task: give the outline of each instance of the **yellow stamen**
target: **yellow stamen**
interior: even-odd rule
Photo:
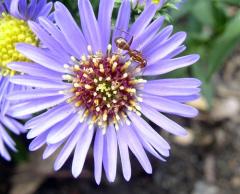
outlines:
[[[0,70],[1,68],[0,73],[4,76],[10,75],[14,75],[15,71],[8,68],[7,65],[12,62],[17,61],[28,62],[29,60],[24,56],[16,50],[15,45],[18,43],[27,43],[36,46],[38,45],[38,41],[37,38],[31,30],[28,25],[24,20],[18,19],[8,14],[2,12],[2,16],[0,18]]]

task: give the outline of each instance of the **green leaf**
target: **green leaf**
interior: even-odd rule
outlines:
[[[237,15],[228,23],[224,32],[221,36],[214,41],[209,56],[209,70],[207,78],[207,80],[210,80],[212,75],[218,70],[220,69],[226,59],[233,50],[240,40],[240,10]]]

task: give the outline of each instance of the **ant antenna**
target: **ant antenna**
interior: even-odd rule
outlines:
[[[123,32],[128,35],[132,37],[134,36],[132,35],[128,32],[124,30],[119,28],[114,28],[117,30]]]

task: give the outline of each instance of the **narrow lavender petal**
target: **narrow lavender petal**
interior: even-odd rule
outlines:
[[[32,19],[34,17],[37,7],[37,0],[30,0],[32,1],[28,4],[27,19]]]
[[[128,27],[130,18],[131,10],[131,5],[129,0],[123,0],[121,5],[119,9],[118,16],[117,18],[115,27],[112,38],[113,51],[116,51],[116,47],[115,42],[114,42],[116,38],[122,36],[120,37],[125,37],[125,34],[122,33],[122,31],[128,31]]]
[[[43,153],[43,157],[42,157],[44,160],[48,158],[65,142],[65,140],[62,141],[58,142],[57,144],[53,144],[47,145]]]
[[[14,133],[17,135],[21,134],[20,133],[19,129],[13,124],[15,123],[12,123],[10,119],[6,116],[4,116],[0,114],[0,119],[1,123]]]
[[[76,146],[76,145],[79,141],[83,133],[85,128],[86,128],[86,125],[79,125],[76,129],[76,130],[72,132],[72,133],[69,137],[55,161],[54,166],[54,170],[56,171],[60,169],[64,164],[69,157],[70,155],[73,151]]]
[[[147,95],[144,94],[143,97],[144,101],[143,104],[146,104],[162,112],[178,115],[185,117],[193,117],[197,116],[198,112],[197,109],[194,108],[188,105],[182,104],[178,102],[167,99],[162,97]]]
[[[112,20],[111,18],[114,5],[114,1],[105,0],[101,0],[100,2],[99,9],[98,18],[99,30],[101,34],[102,40],[102,51],[105,52],[109,43],[110,39],[111,31],[111,24]]]
[[[187,134],[186,130],[175,122],[169,119],[165,116],[157,111],[153,108],[149,106],[142,104],[141,107],[141,112],[149,119],[157,125],[161,127],[165,130],[175,135],[183,136]]]
[[[169,152],[168,151],[170,148],[170,146],[167,141],[158,134],[146,121],[139,116],[134,113],[130,113],[129,111],[128,115],[137,131],[141,133],[148,140],[150,144],[155,145],[154,147],[158,147],[155,149],[158,149],[161,154],[165,156],[168,156]]]
[[[62,3],[58,2],[55,3],[55,7],[56,11],[54,13],[54,17],[56,21],[58,27],[60,28],[66,39],[70,45],[78,55],[75,57],[78,57],[80,59],[82,55],[87,53],[86,47],[87,49],[87,43],[83,35],[78,26],[74,20],[70,13],[67,9]]]
[[[137,129],[134,128],[137,136],[138,136],[139,139],[145,150],[147,151],[160,160],[165,162],[167,160],[161,156],[145,138],[144,136],[138,133]]]
[[[40,119],[34,122],[34,120],[33,119],[26,123],[26,128],[34,128],[28,132],[27,137],[29,139],[30,139],[35,137],[47,130],[49,129],[61,121],[65,121],[66,118],[69,118],[69,116],[73,111],[69,105],[65,105],[67,106],[60,106],[52,109],[46,112],[44,116]]]
[[[49,16],[53,6],[53,4],[54,3],[50,2],[48,3],[44,6],[42,7],[38,5],[39,9],[40,8],[42,9],[36,14],[34,19],[37,20],[39,16],[45,16],[45,17]]]
[[[12,15],[17,18],[23,19],[23,18],[19,12],[19,7],[18,9],[19,3],[20,0],[13,0],[15,1],[11,1],[10,7],[10,11],[11,15]]]
[[[67,73],[67,71],[63,66],[67,61],[62,61],[60,62],[57,58],[53,56],[46,50],[32,46],[33,45],[23,44],[21,43],[16,45],[16,49],[28,58],[34,61],[35,62],[40,64],[45,67],[55,71],[63,73]]]
[[[4,77],[1,79],[0,90],[0,102],[2,100],[4,96],[6,91],[9,84],[9,77]]]
[[[16,119],[12,118],[12,115],[11,117],[7,117],[10,121],[20,133],[25,133],[26,131],[23,124],[16,120],[17,119],[23,119],[21,118],[16,117],[14,118]],[[27,115],[28,117],[29,119],[29,115]],[[10,127],[9,130],[11,130]]]
[[[10,83],[9,83],[7,88],[5,92],[3,93],[5,93],[5,97],[1,100],[1,107],[0,105],[1,114],[4,115],[6,114],[8,109],[10,105],[10,102],[6,99],[6,95],[10,93],[12,93],[12,92],[14,89],[14,84]]]
[[[97,128],[99,129],[96,130],[96,134],[95,138],[93,151],[94,157],[94,173],[95,179],[97,184],[100,184],[101,179],[102,175],[102,170],[103,154],[103,137],[102,129]]]
[[[26,17],[27,11],[27,0],[19,0],[19,4],[18,5],[20,14],[24,17]]]
[[[57,115],[61,116],[62,112],[63,113],[71,114],[74,110],[74,108],[70,105],[67,103],[62,103],[57,106],[53,107],[45,112],[39,115],[32,118],[28,121],[25,124],[25,128],[28,129],[36,127],[41,124],[45,120],[47,120],[53,117],[55,116],[53,115]]]
[[[17,75],[13,77],[12,76],[10,81],[15,84],[23,85],[26,86],[39,88],[52,89],[57,89],[62,90],[66,89],[71,88],[71,84],[66,83],[62,82],[58,82],[54,80],[54,81],[49,79],[40,77],[25,75]]]
[[[4,7],[2,2],[0,2],[0,14],[1,14],[6,11]]]
[[[62,73],[57,72],[44,67],[40,65],[35,63],[23,62],[11,62],[13,63],[9,63],[8,66],[10,68],[13,70],[26,74],[39,77],[44,77],[49,79],[58,80],[62,80]]]
[[[166,78],[164,79],[152,80],[146,81],[148,82],[144,84],[145,86],[147,85],[155,87],[158,86],[163,87],[161,86],[176,88],[174,87],[181,88],[195,88],[201,86],[201,81],[199,79],[193,78]]]
[[[30,143],[29,148],[30,151],[35,151],[42,147],[46,142],[46,138],[48,134],[48,131],[47,131],[43,133],[38,136]]]
[[[53,144],[57,143],[62,140],[69,136],[77,127],[80,123],[79,119],[78,114],[74,113],[76,114],[70,115],[69,120],[68,120],[60,127],[56,130],[51,130],[48,135],[47,139],[47,143],[49,144]]]
[[[176,49],[164,57],[163,59],[170,59],[176,57],[180,54],[186,50],[186,46],[184,45],[179,46],[177,49]]]
[[[172,100],[183,103],[189,102],[197,99],[200,98],[200,94],[194,94],[196,95],[184,96],[167,96],[166,98],[170,100]]]
[[[144,45],[142,50],[144,54],[150,49],[152,49],[158,47],[158,46],[163,44],[169,37],[171,34],[173,30],[173,26],[171,25],[170,25],[166,27],[161,30],[153,39],[149,39],[145,44],[146,45]]]
[[[145,9],[137,19],[132,25],[130,29],[129,33],[135,37],[137,37],[142,34],[145,29],[146,28],[153,18],[155,14],[156,10],[157,10],[155,5],[151,5]]]
[[[65,101],[66,99],[66,97],[62,96],[56,96],[58,97],[53,96],[55,97],[50,97],[44,98],[37,100],[36,100],[32,102],[31,101],[26,103],[19,103],[18,105],[14,105],[10,107],[9,111],[14,117],[26,115],[39,112],[40,111],[44,110],[51,107],[61,103]]]
[[[122,169],[123,175],[126,181],[129,181],[131,177],[131,165],[129,155],[129,151],[127,143],[125,141],[125,137],[123,133],[123,130],[120,128],[117,132],[117,137],[119,149],[121,159]]]
[[[125,138],[130,150],[131,150],[138,160],[142,166],[145,171],[150,174],[152,173],[152,168],[149,160],[141,144],[133,130],[130,127],[126,126],[122,128],[123,132],[123,134],[125,137]]]
[[[84,134],[80,139],[77,144],[74,154],[74,156],[72,166],[72,173],[75,178],[76,178],[81,174],[86,157],[88,151],[93,137],[94,130],[92,129],[85,129],[85,133]]]
[[[5,0],[4,3],[4,5],[8,12],[10,12],[10,7],[12,0]]]
[[[79,56],[78,51],[76,52],[70,45],[64,35],[54,23],[47,18],[43,17],[39,17],[38,21],[45,30],[52,35],[55,40],[58,41],[58,42],[65,51],[67,53],[72,56]]]
[[[144,70],[143,75],[158,75],[167,73],[180,68],[184,67],[189,66],[195,63],[199,60],[199,55],[195,54],[191,54],[193,55],[189,55],[173,59],[171,59],[161,60],[154,64],[147,66]]]
[[[148,58],[148,65],[154,64],[165,57],[170,53],[174,51],[176,49],[183,43],[186,38],[186,33],[184,32],[178,32],[175,34],[162,44],[159,45],[154,48],[154,47],[145,52],[145,54]]]
[[[131,46],[132,49],[142,50],[142,48],[148,44],[148,42],[152,40],[152,39],[156,34],[161,27],[163,23],[164,19],[164,17],[160,17],[157,19],[149,25],[146,29],[140,36],[136,37],[134,37],[134,40]]]
[[[104,147],[106,151],[106,159],[103,164],[104,164],[105,174],[106,172],[107,177],[110,182],[114,182],[116,176],[117,164],[117,139],[115,129],[111,124],[107,129],[106,135],[105,138]],[[106,164],[107,162],[107,166]]]
[[[1,133],[0,136],[0,154],[5,160],[10,161],[11,159],[10,155],[9,154],[4,145],[3,140],[1,136]]]
[[[42,44],[52,51],[52,53],[56,56],[60,57],[62,61],[67,62],[70,58],[70,56],[64,51],[59,43],[48,33],[38,24],[35,22],[29,21],[28,24],[31,29],[37,36],[41,41]]]
[[[102,46],[101,45],[102,41],[101,38],[98,24],[93,11],[91,4],[89,0],[78,0],[79,14],[80,14],[82,30],[86,39],[88,43],[88,45],[92,45],[91,46],[95,52],[101,50]],[[109,1],[108,3],[110,4]],[[106,17],[105,19],[107,19]]]
[[[141,89],[141,93],[142,92],[149,94],[160,96],[185,96],[197,94],[200,92],[200,88],[186,88],[170,87],[158,86],[160,87],[149,85],[145,85],[143,89]]]
[[[46,90],[48,89],[34,89],[30,90],[24,91],[11,92],[10,95],[7,96],[7,99],[10,101],[24,101],[33,100],[46,97],[55,96],[59,95],[58,91],[52,89]]]
[[[0,123],[0,129],[1,137],[6,145],[12,150],[15,151],[17,151],[15,147],[16,144],[8,134],[2,125]]]
[[[160,136],[157,132],[150,128],[145,123],[141,122],[139,123],[133,123],[135,124],[131,127],[134,127],[134,130],[140,138],[139,138],[140,140],[144,139],[144,141],[151,145],[157,152],[165,157],[168,157],[170,153],[169,154],[169,149],[164,148],[161,143],[161,142],[156,141],[161,138],[158,137]],[[147,131],[149,133],[151,133],[146,136]],[[144,131],[143,132],[143,128],[146,130]],[[148,128],[145,128],[143,127],[147,127]]]

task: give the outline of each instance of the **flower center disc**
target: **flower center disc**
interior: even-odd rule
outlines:
[[[7,64],[11,62],[18,61],[25,61],[25,62],[29,61],[28,59],[18,52],[15,48],[16,43],[28,43],[37,46],[38,42],[37,38],[36,37],[29,27],[27,23],[23,20],[18,19],[12,16],[5,13],[1,13],[3,14],[0,17],[0,73],[4,76],[10,75],[14,75],[16,73],[15,72],[7,67]]]
[[[72,69],[73,73],[72,75],[64,75],[63,78],[73,83],[72,91],[74,94],[67,102],[74,102],[76,107],[83,107],[83,112],[82,120],[88,116],[91,116],[91,124],[96,124],[105,130],[109,123],[113,123],[117,126],[119,119],[128,121],[126,114],[125,115],[126,110],[129,110],[137,112],[139,108],[136,102],[142,100],[137,95],[136,85],[144,80],[140,79],[135,79],[133,75],[133,69],[129,68],[131,64],[131,61],[126,61],[116,54],[105,56],[99,52],[95,55],[83,56],[81,60],[72,59],[74,64]]]

